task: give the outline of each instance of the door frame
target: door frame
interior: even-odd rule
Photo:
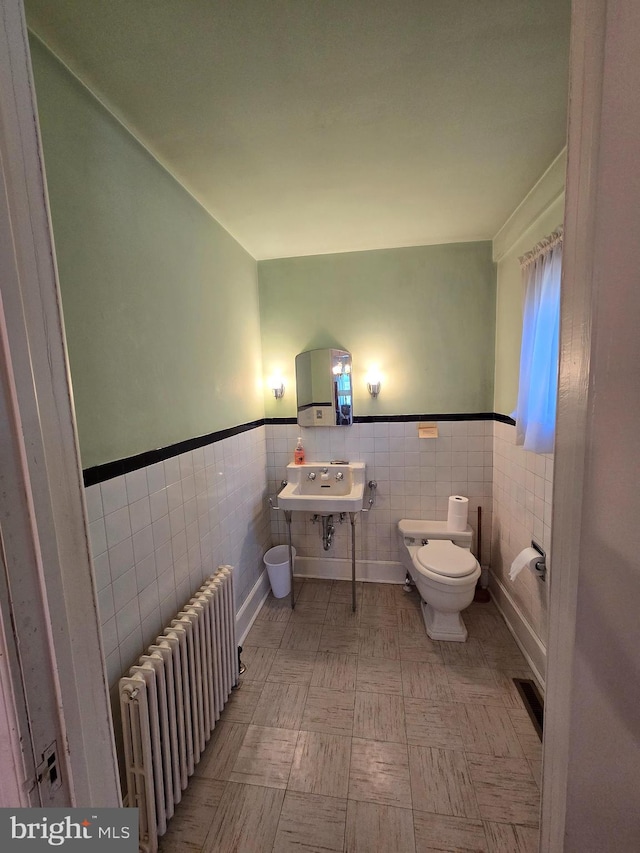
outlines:
[[[22,0],[0,0],[0,192],[4,197],[6,215],[0,219],[0,265],[3,270],[2,296],[12,379],[15,389],[15,413],[24,448],[24,481],[32,506],[31,527],[22,513],[12,512],[2,519],[3,538],[13,531],[23,536],[29,533],[38,565],[18,565],[14,559],[5,561],[8,583],[15,588],[28,571],[46,624],[37,624],[48,644],[51,675],[58,685],[59,707],[26,705],[28,713],[47,716],[59,726],[62,739],[60,761],[69,786],[67,806],[119,806],[121,799],[109,697],[101,638],[64,330],[25,17]],[[3,624],[21,632],[21,668],[50,666],[37,659],[24,624],[15,622],[11,599],[3,596],[1,602]],[[44,744],[34,744],[37,763]],[[19,711],[8,727],[21,723]]]

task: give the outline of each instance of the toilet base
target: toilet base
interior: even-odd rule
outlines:
[[[427,603],[422,598],[421,603],[422,613],[426,628],[427,634],[431,639],[456,642],[466,642],[468,633],[461,616],[460,612],[451,612],[435,611],[433,607]]]

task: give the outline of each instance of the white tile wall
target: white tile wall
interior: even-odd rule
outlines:
[[[513,583],[507,573],[514,558],[523,549],[530,546],[532,538],[545,549],[549,570],[551,565],[551,535],[553,464],[553,454],[534,454],[515,445],[516,427],[496,422],[494,426],[494,455],[492,559],[492,571],[508,591],[539,638],[546,646],[547,624],[547,595],[549,583],[544,584],[528,571],[521,572]]]
[[[116,682],[215,567],[223,562],[236,566],[236,608],[240,607],[263,569],[262,555],[270,546],[287,540],[283,513],[270,512],[266,497],[276,494],[301,433],[308,461],[325,461],[337,458],[367,462],[367,478],[378,482],[376,507],[358,521],[357,558],[369,560],[399,560],[396,527],[399,518],[446,519],[449,495],[457,493],[470,497],[469,523],[477,530],[477,507],[482,506],[483,530],[482,564],[489,564],[511,593],[539,637],[546,637],[546,587],[523,571],[514,585],[506,577],[513,557],[534,538],[550,551],[553,457],[530,454],[515,446],[515,427],[489,421],[440,421],[438,439],[418,439],[417,423],[356,424],[344,429],[301,428],[296,425],[268,425],[85,489],[102,628],[110,685]],[[292,523],[293,542],[300,556],[347,558],[351,525],[338,525],[331,551],[323,552],[320,527],[298,512]]]
[[[109,682],[112,686],[145,649],[218,564],[235,565],[236,609],[240,606],[263,570],[262,554],[270,547],[270,518],[266,497],[266,427],[260,427],[85,489],[103,639]]]
[[[446,519],[450,494],[464,494],[470,501],[469,520],[473,528],[477,529],[477,509],[482,506],[482,563],[489,563],[491,542],[493,421],[446,421],[438,423],[439,437],[435,439],[419,439],[417,423],[394,423],[356,424],[343,429],[301,428],[296,425],[267,425],[267,461],[269,493],[275,495],[282,479],[286,477],[286,466],[292,459],[297,436],[302,435],[307,462],[341,459],[367,462],[366,478],[378,481],[376,504],[372,512],[362,515],[356,538],[357,559],[399,561],[396,527],[400,518]],[[350,524],[336,525],[336,534],[330,552],[323,552],[320,525],[311,523],[309,514],[295,513],[292,522],[292,540],[300,556],[332,558],[347,558],[350,539]],[[274,543],[286,542],[286,528],[283,512],[272,515],[272,536]]]

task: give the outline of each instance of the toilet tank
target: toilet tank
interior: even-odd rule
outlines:
[[[414,539],[419,542],[423,539],[448,540],[459,546],[471,550],[473,531],[469,524],[464,531],[452,531],[448,529],[446,521],[403,519],[398,522],[398,530],[401,538],[405,543],[407,539]]]

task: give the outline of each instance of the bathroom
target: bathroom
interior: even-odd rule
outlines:
[[[471,524],[482,509],[482,564],[490,567],[490,590],[541,686],[545,686],[548,588],[527,572],[512,584],[507,573],[513,557],[535,537],[550,552],[554,459],[516,449],[510,415],[515,405],[521,307],[519,257],[563,221],[565,159],[562,133],[489,238],[436,244],[315,252],[255,261],[35,37],[31,46],[72,378],[106,665],[110,685],[158,633],[209,570],[224,562],[235,566],[239,635],[245,635],[268,588],[261,555],[287,535],[282,518],[269,509],[296,442],[294,360],[299,351],[336,346],[352,352],[356,423],[347,429],[301,429],[309,459],[343,458],[363,461],[379,485],[374,512],[358,522],[358,559],[366,563],[398,564],[395,524],[399,518],[446,518],[446,499],[455,492],[469,496]],[[318,526],[294,520],[294,541],[308,563],[322,555]],[[348,524],[338,527],[329,560],[346,561]],[[418,425],[425,420],[438,422],[438,438],[418,438]],[[378,370],[382,389],[375,399],[366,391],[367,375]],[[283,379],[284,395],[276,400],[268,379]],[[173,447],[178,451],[162,459],[158,449]],[[204,512],[203,494],[216,496]]]

